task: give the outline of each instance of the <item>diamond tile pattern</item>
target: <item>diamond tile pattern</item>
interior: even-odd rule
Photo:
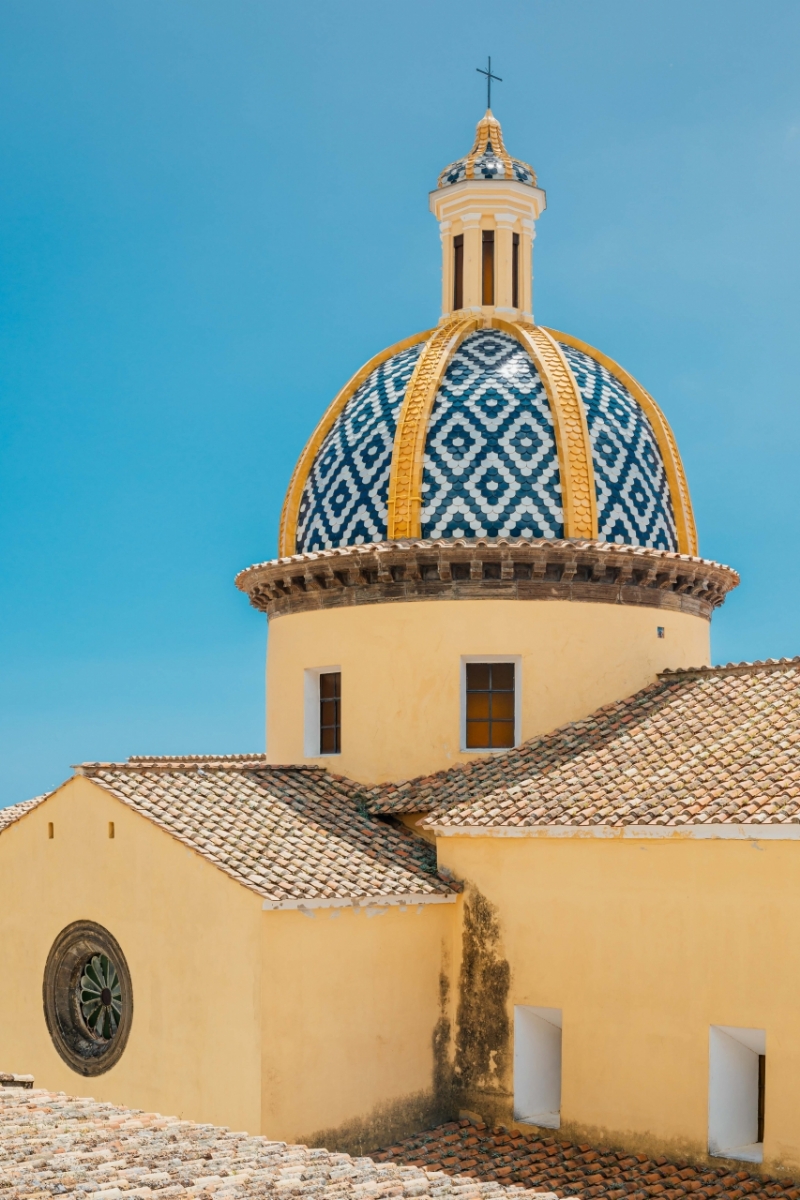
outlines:
[[[601,540],[671,550],[678,548],[675,520],[664,464],[650,423],[634,397],[605,367],[581,351],[561,343],[583,397],[592,447],[598,512],[598,536]]]
[[[434,1200],[518,1200],[531,1192],[469,1178],[458,1179],[416,1167],[279,1142],[208,1124],[201,1124],[40,1089],[0,1088],[0,1188],[6,1200],[45,1200],[52,1195],[89,1197],[93,1200],[151,1200],[218,1196],[228,1200],[285,1196],[297,1200],[370,1200],[390,1196],[400,1200],[417,1196]]]
[[[562,495],[552,414],[542,380],[525,348],[507,333],[482,329],[467,337],[449,363],[434,403],[427,433],[422,491],[422,537],[427,538],[478,537],[563,537]],[[297,553],[384,541],[387,536],[387,498],[396,425],[408,383],[422,348],[419,344],[394,355],[374,371],[347,404],[320,447],[303,492],[297,525]],[[591,442],[597,498],[600,541],[676,551],[676,526],[665,468],[651,425],[633,396],[605,367],[581,351],[562,345],[583,397]]]
[[[422,348],[421,344],[395,354],[376,369],[350,399],[321,446],[308,477],[301,501],[297,529],[297,553],[322,549],[384,540],[386,535],[388,485],[396,424],[408,382]]]
[[[663,673],[655,683],[631,697],[598,710],[594,715],[509,751],[401,785],[384,785],[371,790],[369,808],[382,812],[434,812],[430,821],[438,826],[636,825],[743,824],[800,824],[800,659]]]
[[[124,763],[82,764],[80,772],[186,844],[237,881],[274,902],[290,899],[372,898],[412,895],[421,898],[450,894],[452,889],[437,876],[435,849],[404,828],[368,816],[355,784],[317,768],[271,767],[256,755],[252,760],[231,758],[178,760],[166,759],[134,759]]]
[[[436,396],[428,428],[423,479],[422,537],[427,538],[516,536],[558,538],[564,534],[558,461],[552,418],[544,386],[529,355],[513,337],[494,330],[482,330],[469,335],[455,353]]]

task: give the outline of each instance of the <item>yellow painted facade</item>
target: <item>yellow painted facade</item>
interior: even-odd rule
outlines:
[[[497,122],[487,113],[470,154],[430,197],[442,237],[442,321],[375,356],[337,393],[292,474],[281,519],[279,561],[242,571],[236,583],[270,619],[267,668],[267,758],[272,765],[316,766],[335,772],[344,816],[327,828],[321,772],[262,772],[272,780],[290,775],[254,852],[267,901],[88,777],[79,775],[0,833],[0,946],[5,974],[0,996],[0,1069],[34,1075],[39,1085],[293,1141],[367,1151],[456,1115],[462,1103],[488,1120],[512,1120],[515,1006],[562,1010],[563,1018],[561,1129],[567,1138],[701,1160],[708,1156],[709,1026],[765,1028],[769,1058],[764,1168],[800,1171],[800,1040],[796,1012],[800,964],[797,824],[768,841],[738,826],[642,832],[570,827],[483,831],[418,829],[424,813],[399,811],[435,789],[393,794],[380,818],[365,805],[362,786],[426,776],[495,752],[465,749],[465,662],[514,660],[515,743],[528,741],[633,695],[665,671],[709,665],[709,614],[739,579],[730,569],[699,560],[690,496],[674,436],[652,397],[616,363],[579,340],[532,323],[533,228],[546,203],[531,169],[508,157]],[[422,544],[423,480],[429,421],[444,374],[465,337],[497,329],[525,347],[548,401],[558,476],[549,500],[559,515],[551,537],[454,534]],[[101,925],[116,938],[130,968],[134,1008],[129,1042],[111,1069],[87,1079],[71,1070],[53,1047],[42,1009],[42,977],[51,946],[64,927],[80,919]],[[421,347],[397,405],[391,463],[371,530],[321,533],[299,554],[298,533],[310,472],[348,403],[378,367],[417,344]],[[635,503],[665,503],[676,523],[621,549],[601,539],[623,537],[609,516],[599,530],[597,464],[584,400],[563,345],[582,351],[626,389],[645,416],[663,466],[663,490]],[[369,880],[392,821],[437,844],[439,879],[430,858],[419,868],[430,903],[370,905],[352,868],[355,823],[361,822]],[[232,819],[222,796],[218,830],[200,822],[199,839],[235,828],[229,866],[253,832],[246,817]],[[422,848],[409,837],[384,853],[392,877]],[[503,162],[503,178],[476,177],[476,165],[489,144]],[[319,672],[341,672],[341,722],[337,690],[322,699]],[[320,757],[319,741],[333,730],[342,752]],[[251,805],[270,807],[269,779]],[[287,835],[287,812],[306,827]],[[76,1006],[81,972],[68,984]],[[499,773],[485,785],[494,804]],[[493,304],[482,303],[491,273]]]
[[[673,831],[666,836],[622,837],[620,831],[559,831],[563,836],[452,836],[438,838],[439,860],[489,901],[498,914],[500,937],[497,953],[511,968],[506,1011],[511,1022],[515,1004],[563,1009],[562,1126],[563,1138],[699,1160],[707,1159],[710,1024],[765,1028],[768,1066],[763,1170],[796,1173],[800,1165],[800,1048],[795,981],[800,979],[798,840],[760,840],[758,827],[751,827],[753,837],[700,839]],[[487,1118],[510,1119],[513,1086],[510,1046],[504,1066],[470,1102]]]
[[[270,622],[267,673],[267,754],[273,763],[317,762],[358,781],[373,783],[431,773],[476,756],[461,749],[461,656],[518,655],[521,662],[521,741],[586,716],[604,704],[626,697],[651,682],[662,669],[703,665],[709,662],[709,623],[704,618],[660,609],[585,602],[480,600],[386,603],[281,616]],[[313,760],[305,757],[305,670],[336,666],[342,671],[342,754]]]
[[[32,1073],[40,1086],[293,1141],[308,1141],[316,1131],[376,1145],[381,1129],[413,1128],[437,1118],[432,1042],[440,1012],[439,977],[451,954],[454,904],[371,910],[262,911],[262,899],[85,777],[76,777],[0,835],[0,942],[4,957],[4,985],[0,992],[0,1061],[5,1071]],[[107,927],[121,945],[131,972],[134,1011],[129,1041],[118,1063],[102,1074],[86,1079],[65,1065],[49,1037],[42,1008],[42,977],[50,946],[63,927],[83,918]]]

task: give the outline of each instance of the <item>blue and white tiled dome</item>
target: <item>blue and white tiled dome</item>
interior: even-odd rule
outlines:
[[[303,491],[297,522],[296,543],[299,551],[385,540],[388,519],[387,498],[395,431],[406,388],[423,345],[419,344],[391,357],[376,369],[355,393],[324,440],[315,458]]]
[[[422,486],[421,534],[423,538],[502,537],[559,538],[564,536],[562,489],[553,417],[543,381],[526,347],[509,333],[486,329],[469,334],[456,350],[440,382],[427,425]],[[377,367],[347,402],[320,445],[303,488],[296,529],[297,553],[387,540],[389,483],[395,434],[404,396],[422,348],[420,344],[396,353]],[[597,502],[598,538],[611,542],[670,550],[678,549],[675,514],[666,470],[655,432],[643,409],[625,385],[591,355],[564,343],[560,346],[581,392],[588,428]]]

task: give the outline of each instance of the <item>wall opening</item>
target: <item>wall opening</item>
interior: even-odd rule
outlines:
[[[306,669],[304,673],[304,757],[311,758],[341,753],[341,669],[338,665],[327,667]]]
[[[515,233],[512,236],[512,307],[519,308],[519,268],[520,238],[519,234]]]
[[[459,310],[463,308],[463,286],[464,264],[464,241],[463,234],[454,236],[453,243],[453,278],[454,282],[453,295],[453,310]]]
[[[711,1025],[709,1039],[709,1151],[711,1155],[736,1159],[747,1162],[759,1162],[763,1160],[766,1066],[766,1035],[763,1029]]]
[[[482,303],[485,307],[494,305],[494,230],[483,230],[482,235]]]
[[[562,1009],[526,1006],[514,1006],[514,1120],[557,1130],[560,1126],[562,1054]]]

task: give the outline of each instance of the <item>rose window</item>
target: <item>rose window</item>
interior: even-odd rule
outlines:
[[[45,965],[43,988],[47,1026],[56,1049],[66,1063],[81,1076],[98,1075],[110,1069],[124,1053],[133,1017],[133,990],[127,961],[120,945],[109,931],[95,922],[83,920],[74,922],[61,931],[52,946]]]
[[[81,1012],[90,1031],[98,1040],[109,1041],[117,1031],[122,1011],[122,992],[116,969],[112,961],[104,954],[96,954],[86,963],[79,983]]]

